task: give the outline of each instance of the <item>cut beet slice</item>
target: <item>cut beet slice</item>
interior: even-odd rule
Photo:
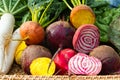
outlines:
[[[74,49],[78,51],[79,52],[84,53],[88,53],[94,48],[98,46],[100,41],[99,42],[100,38],[100,36],[99,29],[94,25],[90,24],[86,24],[84,25],[83,25],[77,29],[73,37],[73,45]]]
[[[85,55],[81,55],[85,53],[83,53],[79,53],[77,54],[70,59],[68,64],[68,68],[70,72],[74,74],[78,74],[79,76],[79,74],[84,75],[95,75],[99,74],[102,68],[102,64],[100,60],[92,56]]]

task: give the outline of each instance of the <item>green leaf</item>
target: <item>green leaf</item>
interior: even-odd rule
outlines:
[[[28,2],[28,6],[32,16],[32,21],[34,21],[38,22],[44,27],[48,26],[48,25],[56,19],[57,19],[60,14],[66,7],[66,6],[62,1],[56,0],[29,0]]]

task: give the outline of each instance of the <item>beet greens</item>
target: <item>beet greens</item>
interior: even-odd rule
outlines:
[[[61,1],[57,0],[31,0],[28,2],[28,6],[32,16],[32,21],[34,21],[38,22],[44,27],[48,26],[49,24],[59,17],[60,13],[65,9],[67,8],[65,4]]]

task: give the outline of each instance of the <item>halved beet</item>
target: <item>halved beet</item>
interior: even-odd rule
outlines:
[[[91,24],[86,24],[84,25],[83,25],[77,29],[73,37],[73,45],[74,49],[78,51],[79,52],[86,53],[87,54],[94,48],[98,46],[100,41],[99,42],[100,38],[100,35],[99,30],[95,25]]]
[[[92,56],[89,56],[83,53],[78,53],[70,59],[68,63],[68,68],[70,73],[71,72],[73,74],[90,75],[95,75],[99,74],[102,68],[102,64],[100,60]]]

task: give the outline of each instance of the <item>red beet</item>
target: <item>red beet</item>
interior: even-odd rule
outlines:
[[[98,46],[100,41],[99,42],[100,38],[100,36],[99,29],[94,25],[90,24],[87,24],[80,26],[76,31],[73,37],[73,45],[74,49],[78,51],[79,52],[88,54],[86,53],[88,53],[94,48]]]
[[[68,63],[68,65],[69,71],[73,73],[74,74],[91,75],[95,75],[99,74],[102,68],[102,64],[100,60],[94,57],[86,55],[87,54],[81,53],[79,53],[77,54],[70,59]]]
[[[70,58],[76,54],[76,53],[73,49],[67,48],[62,50],[56,55],[56,56],[54,60],[55,64],[56,64],[57,70],[58,72],[59,70],[61,71],[57,74],[66,74],[68,70],[68,62]]]
[[[51,63],[54,59],[57,53],[63,48],[69,48],[74,47],[72,45],[72,41],[74,33],[75,33],[75,29],[66,21],[57,21],[53,23],[48,26],[46,30],[46,36],[47,34],[46,39],[51,49],[52,47],[53,51],[54,49],[58,48],[53,57],[52,58],[52,59],[48,68],[49,71],[49,68],[51,64]]]
[[[53,23],[47,27],[46,31],[47,37],[46,36],[48,44],[48,45],[54,49],[60,47],[60,46],[64,47],[68,47],[71,48],[72,46],[72,39],[75,32],[75,29],[66,21],[57,21]]]

